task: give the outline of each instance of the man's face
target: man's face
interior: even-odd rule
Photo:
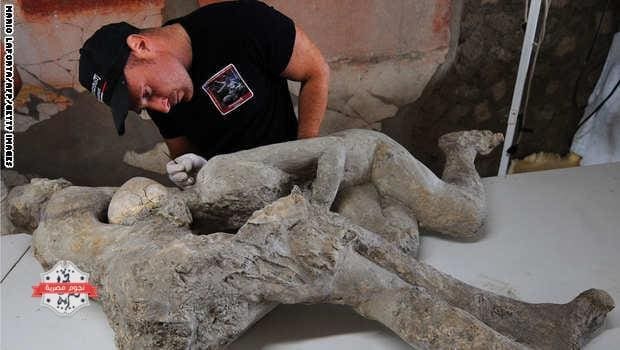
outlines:
[[[170,55],[163,54],[146,61],[140,61],[133,64],[127,64],[124,70],[125,77],[130,95],[130,108],[137,112],[145,108],[164,113],[168,113],[177,103],[189,101],[193,95],[193,85],[188,73],[184,66],[174,57]]]

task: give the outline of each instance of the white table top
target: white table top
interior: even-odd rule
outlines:
[[[606,290],[620,304],[620,177],[620,163],[583,167],[484,179],[488,194],[489,217],[484,229],[486,234],[482,241],[470,243],[455,242],[432,236],[423,236],[421,259],[439,269],[473,285],[530,302],[567,302],[582,291],[594,287]],[[31,296],[31,287],[39,282],[39,275],[43,270],[29,250],[29,235],[2,236],[2,275],[19,261],[1,284],[1,324],[0,350],[37,349],[69,349],[84,347],[94,350],[114,348],[113,335],[99,304],[93,302],[70,317],[61,318],[40,305],[40,300]],[[274,350],[345,349],[394,350],[411,348],[379,323],[362,318],[346,307],[330,305],[282,305],[259,322],[228,348],[235,350],[255,349]],[[606,329],[586,347],[590,350],[611,349],[620,344],[620,311],[616,309],[609,314]]]
[[[2,243],[0,246],[0,280],[4,280],[12,268],[13,268],[26,252],[30,246],[31,236],[27,234],[14,234],[16,235],[2,236]]]

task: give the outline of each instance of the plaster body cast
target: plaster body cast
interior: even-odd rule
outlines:
[[[602,290],[588,289],[566,304],[531,304],[495,294],[470,286],[416,260],[406,248],[409,241],[390,238],[388,230],[381,235],[361,227],[340,215],[327,210],[342,184],[344,189],[373,184],[380,200],[400,201],[430,227],[449,228],[452,235],[467,234],[476,224],[457,225],[460,217],[468,220],[462,206],[474,199],[479,176],[471,174],[475,152],[489,152],[502,138],[489,132],[464,132],[445,135],[439,141],[449,157],[443,182],[409,155],[401,157],[400,148],[386,136],[366,131],[351,131],[329,137],[269,146],[213,159],[200,171],[197,184],[189,190],[168,189],[149,179],[132,179],[120,188],[68,186],[64,180],[41,180],[12,189],[8,199],[13,224],[33,228],[33,247],[36,258],[47,268],[60,260],[69,260],[91,275],[120,349],[223,349],[279,303],[331,303],[348,305],[361,314],[384,324],[415,348],[432,349],[578,349],[601,327],[607,313],[615,306],[610,296]],[[244,220],[236,235],[220,232],[199,236],[195,220],[210,214],[216,218],[225,213],[240,213],[236,220]],[[211,170],[221,172],[227,164],[230,176],[217,182],[208,181]],[[247,216],[248,208],[273,200]],[[117,224],[103,222],[106,215],[123,221]],[[295,183],[308,184],[305,196]],[[391,182],[394,190],[381,187]]]

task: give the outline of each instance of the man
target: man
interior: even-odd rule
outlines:
[[[120,136],[124,133],[124,121],[129,109],[138,112],[146,108],[162,135],[174,160],[167,164],[168,175],[177,185],[186,186],[193,184],[192,173],[198,170],[212,156],[269,144],[317,136],[326,107],[329,69],[319,50],[292,20],[260,1],[242,0],[217,3],[203,7],[184,17],[169,21],[163,27],[140,30],[124,22],[104,26],[86,41],[80,52],[80,82],[100,100],[111,106],[115,125]],[[286,79],[301,81],[299,100],[299,120],[295,117]]]

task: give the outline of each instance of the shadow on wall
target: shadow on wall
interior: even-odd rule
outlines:
[[[139,27],[161,26],[165,0],[81,0],[67,1],[45,0],[16,0],[15,5],[16,24],[15,29],[16,47],[16,67],[20,72],[24,81],[24,88],[15,100],[15,142],[16,170],[25,174],[53,178],[64,177],[77,185],[100,186],[115,186],[134,176],[147,176],[166,183],[167,179],[154,173],[135,168],[123,163],[123,157],[126,151],[145,151],[162,139],[150,121],[142,121],[132,114],[128,119],[126,136],[119,137],[114,129],[109,109],[84,91],[78,81],[78,51],[86,38],[103,25],[115,22],[126,21]]]
[[[127,118],[125,136],[117,136],[108,107],[100,103],[88,93],[83,92],[76,95],[72,106],[48,119],[33,125],[24,132],[16,134],[16,170],[24,174],[35,174],[42,177],[53,178],[64,177],[75,185],[94,186],[118,186],[133,176],[144,176],[152,178],[164,184],[169,184],[166,177],[130,166],[122,162],[124,154],[129,150],[144,151],[153,147],[161,138],[158,131],[151,121],[142,120],[132,113]]]

